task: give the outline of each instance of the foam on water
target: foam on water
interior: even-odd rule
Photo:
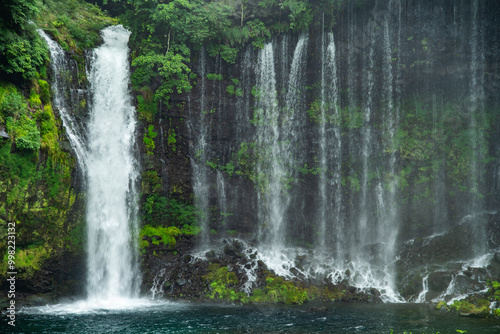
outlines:
[[[19,313],[56,315],[60,316],[67,315],[109,314],[111,313],[132,312],[147,312],[156,309],[160,309],[171,308],[175,309],[182,307],[183,303],[175,303],[163,300],[152,300],[148,298],[123,298],[117,297],[115,298],[111,298],[99,300],[82,300],[71,303],[63,303],[51,305],[29,307],[25,307],[20,310]]]

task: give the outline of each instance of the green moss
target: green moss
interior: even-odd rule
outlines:
[[[436,305],[435,309],[436,307],[436,310],[441,310],[443,308],[446,310],[448,310],[448,306],[446,302],[445,301],[441,301]]]
[[[50,102],[51,94],[50,87],[47,81],[40,79],[39,78],[38,83],[39,89],[41,102],[45,105],[49,104]]]
[[[40,96],[37,93],[35,88],[32,88],[30,94],[28,101],[32,109],[37,109],[41,107],[42,103]]]
[[[162,187],[161,178],[160,178],[155,170],[148,170],[150,171],[145,171],[142,175],[142,191],[144,194],[157,193],[161,191]]]
[[[463,314],[469,314],[477,316],[487,316],[489,313],[489,302],[483,299],[479,299],[473,303],[464,300],[460,301],[454,301],[450,307],[451,309]]]
[[[61,151],[58,146],[59,130],[49,102],[41,110],[42,102],[38,92],[48,87],[43,80],[33,81],[28,101],[32,108],[38,109],[33,114],[28,108],[27,99],[21,95],[16,87],[8,84],[0,83],[0,121],[4,122],[11,140],[0,140],[0,212],[2,219],[0,226],[0,233],[6,232],[7,223],[16,223],[16,263],[22,278],[30,278],[37,270],[41,269],[45,260],[54,254],[60,254],[61,249],[77,252],[83,250],[73,245],[83,242],[83,233],[74,233],[75,229],[83,223],[75,211],[70,219],[68,215],[76,201],[76,196],[71,187],[71,173],[75,160],[68,154]],[[46,150],[45,154],[40,154],[40,149]],[[0,241],[0,248],[6,247]],[[5,270],[0,276],[5,275]]]
[[[263,291],[267,296],[267,300],[270,302],[281,302],[287,304],[301,304],[309,300],[309,297],[306,290],[302,288],[295,286],[293,282],[287,281],[280,277],[268,276],[266,279],[266,285]],[[250,296],[250,301],[252,298]]]
[[[202,277],[204,279],[208,281],[210,287],[207,293],[207,297],[211,299],[220,299],[232,301],[243,300],[247,298],[246,294],[241,292],[237,292],[234,288],[239,282],[235,273],[228,271],[227,267],[222,267],[218,264],[210,264],[208,270],[208,274]]]

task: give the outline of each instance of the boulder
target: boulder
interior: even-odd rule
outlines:
[[[452,277],[451,273],[447,272],[435,272],[431,274],[430,274],[428,278],[428,283],[429,291],[439,292],[440,293],[446,291],[446,290],[450,283],[452,279]]]

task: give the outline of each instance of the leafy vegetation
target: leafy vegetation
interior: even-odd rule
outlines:
[[[78,199],[71,185],[71,172],[74,167],[74,159],[67,153],[60,149],[58,141],[61,131],[60,127],[56,120],[44,89],[50,90],[45,79],[38,79],[30,90],[30,95],[27,100],[14,85],[0,82],[0,127],[5,126],[10,139],[0,139],[0,230],[5,233],[9,222],[16,224],[16,264],[22,278],[30,278],[36,270],[40,269],[44,261],[50,256],[59,254],[64,251],[80,252],[84,234],[80,228],[82,223],[76,215],[71,221],[68,216]],[[3,274],[7,272],[4,267],[9,262],[3,261],[1,266]],[[0,249],[6,248],[6,240],[0,242]]]
[[[143,141],[145,146],[146,152],[149,155],[154,155],[155,143],[154,139],[156,138],[157,134],[158,133],[154,131],[154,127],[153,125],[149,125],[146,129],[144,134]]]
[[[55,0],[46,0],[37,3],[38,14],[35,19],[37,26],[48,33],[67,51],[72,51],[82,55],[83,49],[94,48],[101,40],[100,32],[104,27],[118,23],[115,19],[111,18],[103,13],[100,8],[90,3],[80,0],[69,0],[65,1]]]
[[[166,227],[160,226],[145,225],[141,229],[139,234],[140,240],[139,245],[139,249],[142,254],[146,253],[146,249],[152,245],[160,246],[162,243],[164,248],[165,247],[172,249],[176,244],[176,237],[197,235],[201,231],[199,228],[188,225],[186,225],[181,228],[173,226]]]
[[[155,193],[148,196],[144,203],[142,208],[143,220],[146,224],[150,224],[168,226],[174,226],[181,227],[187,225],[195,226],[201,213],[192,205],[172,198],[168,198]]]
[[[3,1],[0,5],[0,11],[2,15],[0,22],[0,79],[9,80],[19,84],[36,77],[38,68],[44,64],[48,59],[46,44],[41,40],[37,33],[34,25],[30,24],[30,20],[34,19],[38,10],[38,4],[36,0],[13,0],[11,1]]]
[[[246,303],[280,303],[290,305],[299,305],[311,300],[332,301],[343,298],[349,293],[345,290],[331,289],[327,287],[320,289],[314,286],[308,287],[301,287],[295,282],[285,280],[284,278],[268,274],[265,280],[265,285],[252,291],[251,295],[238,291],[241,285],[235,273],[228,270],[228,267],[222,267],[217,263],[211,263],[208,268],[208,273],[202,278],[208,282],[209,287],[207,293],[209,299]]]
[[[235,273],[228,271],[227,267],[222,267],[218,264],[214,263],[209,265],[208,272],[209,273],[202,278],[208,281],[210,288],[207,297],[211,299],[219,299],[231,301],[246,301],[248,298],[246,294],[242,292],[236,292],[234,288],[239,282],[239,281]]]

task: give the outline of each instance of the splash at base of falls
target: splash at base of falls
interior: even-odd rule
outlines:
[[[182,307],[183,303],[176,303],[163,300],[160,301],[156,300],[154,301],[148,298],[111,298],[104,300],[86,300],[76,301],[72,303],[65,303],[43,306],[25,307],[20,310],[19,313],[55,315],[59,316],[70,315],[102,315],[127,312],[150,312],[158,308],[164,309],[165,307],[175,309]]]
[[[376,294],[382,302],[397,303],[405,301],[392,285],[388,269],[382,266],[378,268],[372,264],[360,262],[351,262],[337,263],[333,256],[316,251],[296,247],[290,248],[284,248],[280,250],[251,245],[240,239],[223,240],[219,246],[211,251],[212,255],[208,258],[209,250],[192,254],[192,259],[190,264],[195,265],[203,261],[208,262],[213,261],[213,256],[223,258],[227,254],[237,253],[235,260],[231,265],[233,271],[237,272],[244,277],[241,291],[250,296],[259,285],[257,281],[258,274],[264,268],[274,275],[280,276],[287,280],[294,281],[312,282],[336,285],[355,288],[356,292],[371,294]],[[166,274],[164,269],[154,278],[154,282],[165,281]],[[151,289],[157,291],[156,282]]]

